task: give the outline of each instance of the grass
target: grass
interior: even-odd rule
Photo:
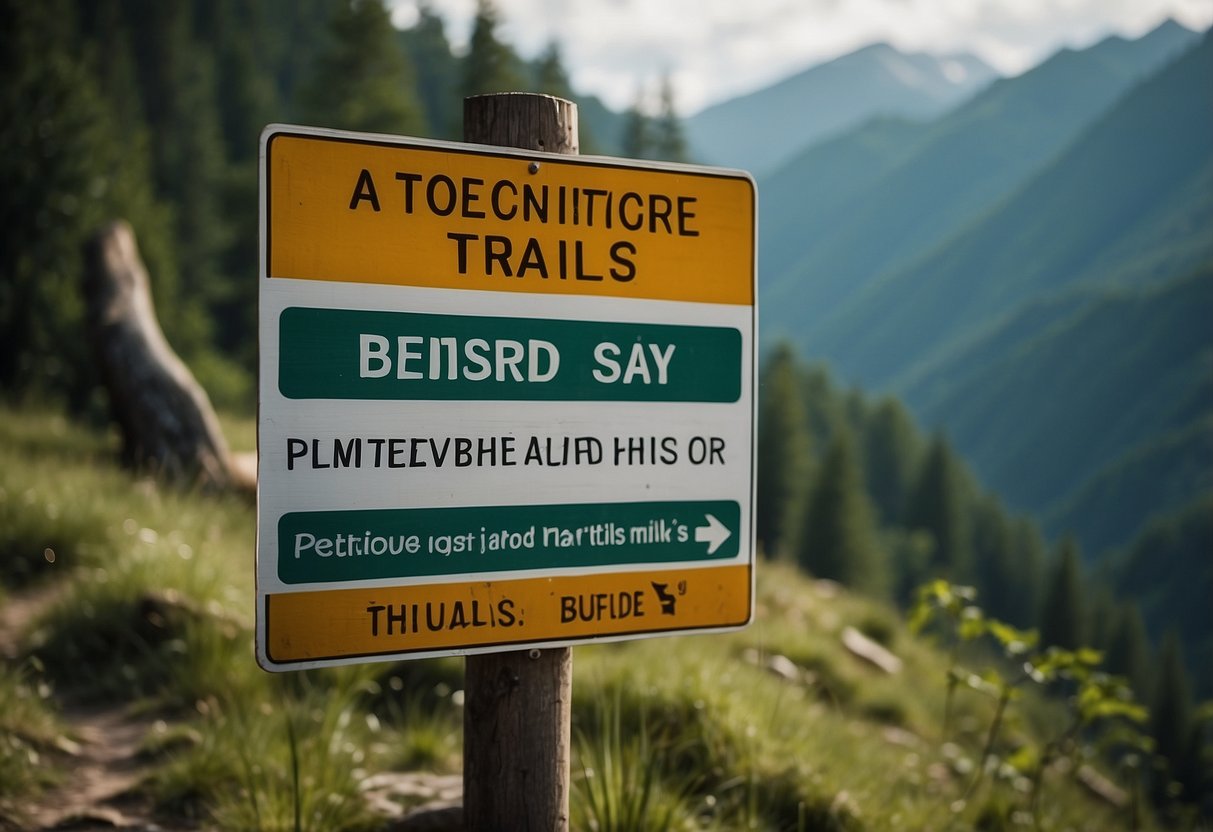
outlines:
[[[463,664],[458,659],[373,665],[274,676],[258,670],[252,657],[254,513],[241,499],[165,488],[114,466],[114,437],[73,426],[53,413],[0,409],[0,584],[11,593],[53,587],[54,599],[23,644],[26,660],[0,663],[0,793],[15,806],[53,781],[57,702],[136,702],[162,719],[145,744],[150,776],[141,788],[165,816],[223,829],[363,830],[376,823],[361,795],[361,783],[379,771],[459,771]],[[676,829],[837,830],[1020,828],[1025,797],[1015,777],[987,777],[979,792],[962,802],[996,703],[972,693],[957,694],[951,735],[941,737],[946,656],[906,631],[898,612],[770,563],[759,569],[756,623],[738,634],[661,639],[578,648],[575,657],[572,813],[577,828],[608,830]],[[1125,829],[1125,818],[1082,792],[1063,771],[1050,771],[1041,829]],[[1059,719],[1058,706],[1033,699],[1018,703],[1003,731],[1007,747],[1039,736]],[[902,658],[904,671],[888,676],[849,653],[840,639],[847,625],[865,632]],[[252,444],[251,420],[224,419],[237,447]]]
[[[37,667],[0,665],[0,828],[5,828],[5,818],[20,822],[22,798],[39,792],[56,781],[54,770],[43,762],[63,743],[63,730],[50,702],[52,692],[49,685],[37,679]]]
[[[698,821],[709,818],[715,803],[707,799],[697,801],[693,798],[700,777],[693,771],[677,773],[672,764],[679,756],[679,749],[673,747],[674,738],[669,734],[655,734],[648,729],[645,710],[641,710],[638,730],[624,732],[623,725],[622,689],[617,688],[611,692],[602,691],[589,716],[590,727],[577,732],[572,780],[574,827],[602,832],[659,832],[663,830],[704,828]]]
[[[365,690],[352,673],[339,680],[327,679],[318,685],[308,678],[293,695],[212,697],[206,700],[195,726],[198,740],[181,748],[170,745],[148,788],[162,807],[182,816],[203,817],[224,830],[356,830],[373,828],[374,819],[360,794],[360,780],[381,765],[392,745],[377,721],[368,719],[364,704]]]

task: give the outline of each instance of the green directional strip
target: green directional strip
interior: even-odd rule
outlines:
[[[736,402],[741,394],[742,338],[737,328],[430,314],[292,307],[281,312],[279,386],[283,395],[292,399]]]
[[[644,563],[694,562],[735,558],[739,551],[740,507],[735,500],[619,503],[299,512],[283,515],[278,526],[278,571],[280,580],[292,584]]]

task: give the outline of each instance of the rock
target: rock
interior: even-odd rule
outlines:
[[[853,627],[847,626],[843,631],[841,637],[843,646],[853,655],[885,673],[890,675],[894,675],[900,672],[903,666],[902,660],[882,645],[872,640]]]
[[[1092,794],[1115,808],[1122,809],[1128,805],[1129,797],[1125,790],[1121,788],[1095,769],[1086,765],[1081,765],[1077,772],[1077,780]]]
[[[445,775],[422,772],[383,772],[371,776],[362,781],[361,788],[372,810],[389,818],[383,832],[460,832],[463,828],[462,775]]]
[[[776,654],[769,657],[766,664],[767,671],[790,683],[800,683],[803,679],[803,674],[799,666],[783,655]]]

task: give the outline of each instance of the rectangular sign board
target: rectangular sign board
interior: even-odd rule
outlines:
[[[257,576],[257,656],[263,668],[278,670],[733,629],[749,623],[753,607],[756,195],[748,174],[706,168],[543,153],[271,124],[262,134]]]

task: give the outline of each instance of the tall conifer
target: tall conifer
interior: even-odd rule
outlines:
[[[760,378],[757,462],[757,535],[768,555],[794,555],[798,543],[804,507],[810,484],[809,479],[811,446],[800,383],[800,370],[792,348],[786,344],[780,344],[767,361]]]
[[[1040,631],[1041,643],[1046,646],[1056,646],[1072,650],[1083,646],[1085,638],[1084,625],[1086,620],[1081,585],[1079,547],[1073,537],[1068,536],[1062,540],[1058,550],[1040,614]]]
[[[416,71],[418,96],[424,112],[428,135],[439,138],[457,139],[461,137],[461,100],[459,96],[460,72],[458,59],[453,55],[443,20],[432,8],[431,3],[423,1],[418,3],[418,20],[413,27],[401,33],[400,37]]]
[[[863,455],[866,486],[882,525],[888,526],[901,521],[904,512],[907,497],[916,470],[918,451],[914,425],[909,415],[899,401],[891,397],[884,397],[868,414],[863,423]]]
[[[643,88],[638,90],[634,103],[625,111],[621,152],[624,157],[635,159],[651,159],[654,145],[654,131],[652,121],[645,111]]]
[[[317,61],[304,89],[304,117],[312,123],[344,129],[374,132],[416,134],[424,127],[416,94],[416,84],[412,69],[401,48],[382,0],[351,0],[340,4],[330,23],[330,43]]]
[[[972,508],[972,534],[974,561],[974,573],[984,608],[993,616],[1005,621],[1011,621],[1015,611],[1019,564],[1015,561],[1013,533],[1009,519],[997,498],[988,495],[974,501]]]
[[[1029,627],[1036,623],[1041,604],[1045,577],[1046,547],[1039,530],[1033,522],[1023,517],[1012,520],[1012,561],[1015,566],[1008,579],[1012,582],[1011,588],[1005,593],[1008,607],[1006,620],[1021,627]]]
[[[1157,752],[1167,760],[1171,778],[1185,785],[1191,780],[1192,724],[1192,707],[1191,690],[1183,659],[1180,641],[1177,633],[1172,629],[1163,639],[1157,661],[1157,677],[1151,701],[1151,732],[1157,744]],[[1163,789],[1156,789],[1156,798],[1164,798]]]
[[[850,428],[843,427],[837,431],[825,455],[808,502],[798,561],[806,570],[817,577],[832,579],[859,590],[878,595],[886,594],[889,585],[887,569],[875,532],[873,512],[863,489],[861,473]]]
[[[662,76],[659,91],[659,108],[657,116],[653,123],[654,143],[653,151],[655,158],[666,161],[684,162],[689,160],[689,152],[684,130],[676,109],[675,95],[672,81],[668,74]]]
[[[509,45],[498,39],[496,31],[499,22],[497,11],[491,0],[477,0],[476,12],[473,24],[468,53],[463,63],[462,88],[463,97],[500,92],[524,91],[525,84],[519,58]]]
[[[77,20],[70,3],[52,1],[35,3],[0,0],[0,27],[6,43],[0,58],[0,186],[0,389],[38,391],[41,395],[66,396],[74,406],[83,407],[89,400],[97,379],[82,333],[82,243],[104,223],[116,217],[128,217],[138,232],[162,253],[166,247],[151,242],[157,233],[164,233],[163,208],[154,197],[147,161],[138,138],[138,123],[117,118],[97,80],[95,50],[76,41]],[[160,281],[154,289],[171,296],[171,284]],[[159,277],[172,278],[167,265]]]
[[[967,580],[970,574],[971,554],[971,536],[969,518],[965,501],[965,485],[959,465],[945,439],[937,434],[932,440],[914,487],[907,502],[906,525],[911,529],[920,529],[930,533],[934,539],[932,568],[936,573],[953,580]]]
[[[1152,694],[1150,678],[1150,648],[1145,626],[1138,605],[1132,601],[1120,605],[1111,633],[1104,664],[1108,671],[1127,679],[1134,691],[1138,700],[1148,702]]]

